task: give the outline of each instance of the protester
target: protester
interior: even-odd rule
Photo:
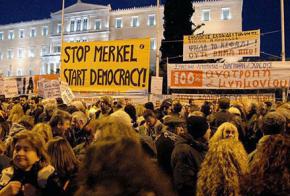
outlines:
[[[50,187],[46,187],[48,177],[54,172],[54,168],[49,164],[49,158],[45,150],[44,143],[43,139],[37,134],[33,133],[29,131],[24,131],[19,133],[14,136],[12,145],[13,147],[13,165],[3,170],[0,181],[0,195],[16,195],[21,193],[24,195],[31,195],[35,196],[40,194],[45,193],[45,189]]]
[[[53,140],[49,141],[47,148],[48,154],[50,158],[52,166],[55,168],[55,173],[49,177],[47,183],[49,187],[53,187],[49,190],[47,190],[46,195],[54,195],[61,192],[61,195],[68,195],[66,196],[72,195],[76,192],[77,188],[77,174],[79,166],[79,163],[70,145],[64,138],[60,137],[55,137]]]
[[[197,175],[198,171],[208,149],[207,142],[209,140],[210,132],[209,126],[207,121],[205,117],[195,116],[190,116],[187,121],[187,126],[188,134],[184,137],[179,139],[176,143],[173,151],[171,157],[171,163],[173,171],[173,176],[175,188],[177,192],[180,196],[195,195],[196,191]]]
[[[230,138],[236,141],[239,141],[239,134],[237,129],[235,125],[231,123],[227,122],[226,122],[222,124],[221,124],[218,128],[214,135],[210,138],[209,143],[210,145],[214,143],[218,142],[223,139],[226,139]]]
[[[56,110],[53,114],[49,122],[50,127],[51,126],[53,134],[53,137],[59,136],[66,137],[69,133],[69,129],[71,125],[71,115],[68,113],[64,111],[58,110]]]
[[[223,139],[210,145],[209,151],[207,153],[204,160],[201,165],[198,175],[197,188],[197,196],[205,196],[212,195],[210,196],[231,195],[241,195],[241,183],[244,179],[246,174],[247,174],[248,168],[247,154],[241,142],[239,142],[231,138],[227,139]]]
[[[49,141],[53,138],[53,135],[52,130],[49,124],[45,123],[39,123],[35,125],[32,130],[33,133],[38,133],[44,140],[46,144]]]
[[[89,148],[85,159],[80,171],[80,188],[76,194],[77,196],[102,195],[146,195],[169,196],[173,195],[167,179],[160,173],[156,167],[144,153],[142,150],[141,146],[134,138],[122,136],[124,137],[104,137],[98,139],[95,144]]]
[[[289,136],[284,136],[280,134],[276,134],[274,135],[269,135],[265,138],[263,142],[258,145],[255,155],[249,165],[249,173],[247,177],[243,187],[244,191],[244,195],[255,196],[270,195],[285,196],[290,194],[290,169],[289,171],[290,161],[289,157],[290,153],[290,140]]]

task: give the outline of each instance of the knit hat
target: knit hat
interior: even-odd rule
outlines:
[[[207,131],[209,127],[208,123],[205,117],[199,116],[190,116],[187,120],[187,125],[188,133],[192,135],[193,137],[193,138],[197,139],[203,137]]]
[[[241,114],[240,110],[235,107],[230,107],[228,111],[232,114],[236,115],[241,116]]]

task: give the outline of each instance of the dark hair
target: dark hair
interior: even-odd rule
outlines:
[[[168,181],[158,170],[151,160],[145,155],[141,147],[140,143],[136,142],[134,139],[126,137],[122,137],[118,139],[97,141],[95,144],[90,146],[87,152],[86,156],[79,173],[80,187],[76,194],[77,196],[100,195],[141,195],[145,193],[153,193],[159,196],[169,196],[173,195],[170,188]]]
[[[76,172],[78,168],[79,163],[70,145],[64,138],[60,137],[55,137],[55,138],[49,141],[47,146],[47,150],[48,154],[50,157],[51,163],[59,174],[63,176],[67,176],[72,174]]]
[[[228,109],[230,106],[230,100],[228,98],[224,97],[222,99],[221,97],[218,101],[219,107],[221,109]]]
[[[153,111],[154,109],[154,104],[152,102],[148,102],[146,103],[145,103],[144,107],[147,109],[149,109]]]
[[[173,104],[173,109],[172,110],[174,114],[179,114],[181,111],[183,106],[178,102]]]
[[[208,123],[205,117],[199,116],[190,116],[187,120],[187,129],[189,134],[193,136],[193,138],[197,139],[203,137],[206,133],[209,127]]]
[[[31,97],[31,100],[35,100],[34,101],[37,105],[39,102],[39,98],[37,97]]]
[[[136,108],[131,104],[129,104],[125,106],[124,111],[129,115],[133,122],[136,122],[137,118],[136,113]]]
[[[264,116],[263,121],[262,130],[265,135],[270,135],[283,133],[285,131],[286,125],[286,120],[284,116],[277,112],[270,112]]]
[[[59,110],[57,110],[52,116],[49,122],[49,124],[52,128],[57,127],[58,123],[59,124],[63,125],[64,121],[67,120],[71,120],[71,115],[67,112]]]
[[[145,120],[147,118],[150,117],[156,118],[156,117],[155,113],[151,110],[147,109],[146,111],[145,109],[143,116]]]

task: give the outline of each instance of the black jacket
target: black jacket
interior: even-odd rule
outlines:
[[[208,149],[206,141],[198,141],[193,139],[191,135],[186,135],[186,138],[181,138],[176,142],[175,147],[172,153],[171,158],[171,163],[173,171],[174,184],[176,190],[180,196],[190,196],[195,195],[196,191],[197,175],[198,171]]]

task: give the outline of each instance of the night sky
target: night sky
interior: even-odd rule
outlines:
[[[243,7],[243,30],[261,29],[261,34],[276,31],[280,31],[275,33],[263,35],[261,38],[261,50],[262,52],[271,54],[275,56],[280,56],[281,50],[281,35],[280,28],[281,30],[280,13],[280,0],[244,0]],[[7,24],[17,22],[26,21],[49,18],[51,13],[60,10],[62,5],[62,0],[0,0],[0,24]],[[111,4],[113,9],[132,7],[136,7],[156,4],[156,0],[81,0],[87,3],[103,4],[101,5]],[[287,57],[290,58],[290,0],[285,0],[285,17],[286,39],[286,49]],[[66,0],[66,7],[76,3],[77,0]],[[273,58],[270,56],[261,54],[264,59]]]

